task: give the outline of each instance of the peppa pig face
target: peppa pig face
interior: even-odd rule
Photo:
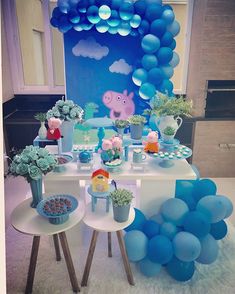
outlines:
[[[112,149],[112,142],[110,140],[104,139],[102,142],[102,150],[106,151]]]
[[[158,138],[158,136],[156,132],[150,132],[147,136],[147,138],[148,142],[152,143],[157,142]]]
[[[122,147],[122,140],[118,137],[114,137],[112,140],[112,145],[114,148],[118,148]]]
[[[61,121],[59,118],[50,118],[48,121],[48,125],[50,129],[55,129],[59,128],[62,122]]]

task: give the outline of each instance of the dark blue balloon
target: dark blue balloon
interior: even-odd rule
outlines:
[[[171,240],[172,240],[179,231],[180,230],[178,226],[177,228],[173,223],[169,222],[163,222],[160,228],[160,234],[165,236]]]
[[[170,62],[173,56],[173,50],[168,47],[162,47],[158,50],[157,55],[159,65],[161,65],[166,64]]]
[[[147,20],[152,21],[161,17],[163,11],[162,6],[163,5],[157,4],[153,4],[155,3],[148,5],[145,13],[145,16]]]
[[[161,39],[160,38],[161,46],[162,47],[169,47],[173,41],[173,35],[169,32],[165,32]]]
[[[194,181],[181,180],[177,180],[176,183],[175,197],[180,199],[184,201],[188,206],[190,210],[194,210],[196,206],[196,202],[193,197]]]
[[[162,266],[160,264],[152,262],[148,258],[144,258],[138,263],[141,273],[148,277],[153,277],[159,274],[161,270]]]
[[[172,33],[174,37],[178,35],[180,31],[180,26],[179,22],[175,20],[170,26],[169,24],[168,31]]]
[[[150,26],[148,21],[146,20],[142,20],[139,27],[138,28],[139,33],[142,35],[146,35],[149,31]]]
[[[127,227],[126,226],[125,231],[128,231],[126,232],[133,230],[142,230],[145,222],[146,222],[146,218],[145,216],[139,209],[135,208],[134,207],[135,211],[135,218],[133,222]]]
[[[166,22],[164,20],[160,19],[157,19],[153,21],[150,26],[150,32],[155,35],[159,37],[162,37],[166,31]]]
[[[197,237],[200,238],[205,237],[210,231],[211,226],[207,217],[203,214],[197,211],[190,211],[192,212],[188,212],[184,219],[183,226],[184,230],[191,233]]]
[[[165,78],[158,88],[159,91],[163,93],[169,95],[167,96],[172,96],[173,92],[173,84],[170,80],[166,79]]]
[[[174,10],[169,9],[165,9],[162,14],[162,18],[168,23],[166,24],[171,24],[174,20],[175,19],[175,15],[173,11]]]
[[[176,42],[174,38],[172,42],[169,46],[167,46],[173,50],[176,48]]]
[[[61,11],[61,12],[66,13],[69,11],[70,7],[69,2],[68,4],[67,0],[58,0],[57,3],[57,5]]]
[[[159,229],[160,227],[158,223],[152,220],[148,220],[144,223],[143,230],[143,231],[148,238],[150,239],[159,233]]]
[[[223,220],[216,223],[212,224],[211,223],[211,228],[210,233],[214,238],[215,240],[219,240],[224,238],[226,236],[227,232],[227,225],[225,221]]]
[[[75,24],[79,23],[80,19],[80,16],[77,10],[75,9],[71,10],[68,12],[68,18],[71,23]]]
[[[166,10],[171,9],[169,10],[173,10],[172,6],[167,4],[168,5],[163,5],[163,11]]]
[[[139,15],[144,15],[146,10],[146,1],[144,0],[139,0],[135,2],[134,5],[135,12]]]
[[[149,240],[148,246],[147,253],[148,258],[153,262],[159,263],[161,264],[165,264],[169,262],[173,256],[173,249],[171,241],[167,237],[160,235],[158,235]]]
[[[148,82],[152,83],[154,85],[158,85],[162,82],[164,75],[163,77],[163,73],[161,69],[156,67],[157,68],[152,68],[148,73]]]
[[[181,261],[175,257],[173,257],[173,259],[167,264],[166,269],[166,270],[171,277],[178,281],[184,282],[190,280],[192,277],[195,271],[195,265],[193,261],[191,262],[185,262]]]
[[[59,20],[57,18],[53,17],[50,19],[51,26],[52,25],[54,27],[58,27],[59,25]]]
[[[63,14],[59,8],[60,7],[55,7],[52,13],[52,17],[57,18],[58,18]]]
[[[193,196],[197,203],[201,198],[202,198],[208,195],[215,195],[217,191],[217,188],[215,183],[210,179],[204,179],[197,181],[195,184],[193,192]]]

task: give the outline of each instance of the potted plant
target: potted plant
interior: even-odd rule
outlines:
[[[47,114],[45,113],[39,112],[34,115],[34,118],[39,121],[40,121],[41,125],[38,132],[38,135],[40,139],[46,139],[47,137],[47,130],[45,126],[45,122],[47,118]]]
[[[134,139],[138,140],[142,138],[143,128],[143,127],[146,122],[146,118],[144,116],[138,115],[133,115],[128,118],[129,125],[130,123],[130,128],[131,138]]]
[[[173,143],[174,138],[176,131],[173,127],[169,126],[168,126],[163,130],[162,135],[162,140],[166,143]]]
[[[10,173],[15,176],[23,176],[30,184],[32,195],[33,200],[31,204],[31,207],[35,208],[42,199],[42,176],[53,170],[57,163],[56,157],[52,154],[50,154],[48,150],[44,148],[39,147],[30,145],[31,146],[26,146],[24,150],[20,154],[15,155],[10,165]]]
[[[69,152],[72,150],[73,140],[73,131],[75,122],[81,122],[82,120],[83,114],[84,112],[82,108],[76,104],[71,100],[63,100],[63,99],[57,101],[54,107],[47,112],[47,119],[54,117],[61,119],[63,122],[60,128],[61,129],[62,139],[62,152]]]
[[[116,189],[110,193],[110,197],[112,201],[113,206],[113,210],[114,220],[116,220],[118,222],[123,222],[127,221],[129,217],[130,205],[131,202],[133,198],[133,194],[131,191],[124,189]]]
[[[126,120],[121,120],[117,119],[116,121],[115,119],[114,126],[116,127],[118,134],[123,135],[124,133],[125,127],[126,129],[129,125],[129,122]]]

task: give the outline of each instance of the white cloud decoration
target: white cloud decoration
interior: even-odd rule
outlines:
[[[89,58],[99,60],[108,55],[109,51],[109,48],[105,46],[103,46],[97,42],[96,41],[94,37],[88,37],[87,39],[83,39],[78,42],[72,49],[73,54],[76,56],[86,57]]]
[[[132,66],[127,63],[124,59],[119,59],[121,60],[116,61],[109,67],[109,71],[113,73],[117,73],[127,75],[133,70]]]

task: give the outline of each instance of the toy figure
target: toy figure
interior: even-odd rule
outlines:
[[[102,142],[102,147],[101,145],[102,149],[98,151],[101,155],[101,159],[102,159],[104,163],[112,161],[114,157],[114,152],[112,148],[113,148],[111,140],[105,139],[103,139]]]
[[[98,169],[92,173],[92,181],[91,179],[92,191],[95,192],[107,192],[109,189],[108,178],[109,180],[109,173],[106,171],[102,169]]]
[[[49,119],[48,118],[48,123],[49,129],[47,131],[47,139],[50,140],[57,140],[61,138],[62,137],[60,132],[59,128],[62,123],[62,121],[58,118],[53,117]]]
[[[114,159],[120,159],[123,151],[122,144],[122,139],[119,137],[115,136],[111,139],[113,151],[114,151]]]
[[[147,136],[147,142],[143,142],[144,146],[145,144],[144,150],[145,152],[154,153],[158,153],[159,149],[158,136],[158,132],[154,131],[150,131]]]

